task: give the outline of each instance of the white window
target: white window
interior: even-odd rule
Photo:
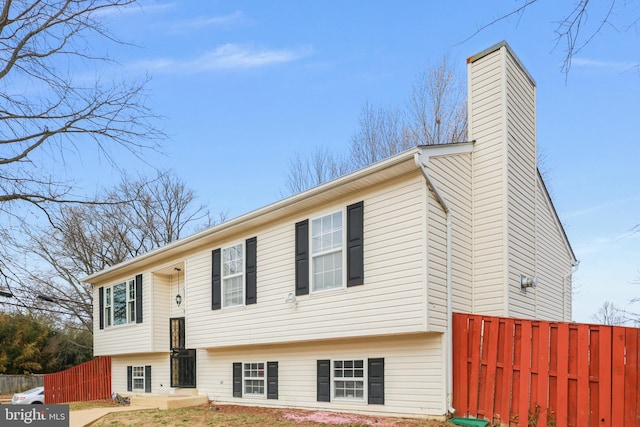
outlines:
[[[341,399],[364,400],[364,383],[365,379],[364,360],[333,360],[333,378],[334,398]]]
[[[132,366],[132,390],[140,390],[145,391],[145,366]]]
[[[131,322],[135,321],[136,317],[136,296],[135,281],[131,280],[128,284],[127,300],[128,310],[128,321]]]
[[[311,225],[312,285],[312,291],[320,291],[329,289],[342,288],[344,283],[343,274],[343,213],[340,211],[312,220]]]
[[[135,280],[131,279],[105,288],[104,314],[107,327],[122,325],[135,322],[136,318],[136,299]]]
[[[265,362],[252,362],[243,364],[243,387],[244,391],[243,394],[247,396],[265,396]]]
[[[240,243],[230,247],[222,249],[222,308],[229,307],[244,305],[244,267],[243,244]]]
[[[112,320],[111,312],[112,314],[111,301],[112,301],[111,296],[111,288],[109,287],[105,289],[105,298],[104,317],[106,320],[106,326],[109,327],[112,325]]]

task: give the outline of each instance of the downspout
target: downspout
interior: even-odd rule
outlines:
[[[455,413],[455,408],[453,408],[453,394],[452,396],[453,384],[452,353],[452,231],[452,213],[444,197],[431,178],[426,166],[420,158],[420,154],[416,153],[414,156],[414,161],[421,171],[429,188],[431,189],[446,215],[446,275],[447,297],[447,326],[445,334],[446,348],[446,399],[447,411],[451,414]]]
[[[576,261],[572,266],[571,270],[568,274],[564,276],[563,281],[563,321],[572,321],[571,320],[570,318],[567,320],[566,313],[567,288],[567,283],[570,277],[571,277],[575,274],[579,267],[580,261]],[[572,286],[573,284],[573,280],[571,284]]]

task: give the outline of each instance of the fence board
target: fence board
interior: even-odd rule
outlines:
[[[619,398],[612,398],[612,426],[619,426],[623,425],[624,411],[624,399],[620,399],[619,396],[624,396],[625,380],[625,357],[624,353],[625,349],[625,333],[624,329],[614,329],[613,332],[614,337],[613,342],[613,349],[612,356],[613,364],[612,395]]]
[[[557,410],[556,414],[558,427],[567,427],[568,423],[568,397],[569,391],[568,376],[570,360],[569,347],[569,329],[568,324],[563,323],[558,325],[558,341],[557,380]]]
[[[453,328],[453,347],[456,349],[457,355],[453,362],[453,383],[468,383],[469,379],[467,373],[467,366],[469,358],[467,351],[468,350],[467,339],[467,318],[461,316],[453,317],[454,330]],[[467,390],[460,387],[454,387],[453,392],[453,400],[463,407],[468,407],[468,395]]]
[[[471,392],[469,396],[469,407],[472,416],[477,417],[478,415],[478,399],[480,392],[479,382],[480,380],[480,359],[481,355],[480,350],[482,322],[479,316],[469,317],[469,333],[471,338],[470,341],[471,345],[469,349],[470,357],[470,363],[469,389]]]
[[[626,426],[636,426],[636,407],[637,403],[636,399],[637,387],[637,364],[638,360],[637,351],[637,333],[633,330],[629,329],[625,331],[625,346],[627,350],[626,354],[625,373],[624,397],[625,406],[624,411],[625,415],[624,424]]]
[[[598,379],[598,394],[599,396],[597,421],[601,427],[612,427],[612,381],[613,363],[612,356],[613,346],[608,343],[612,343],[611,328],[599,328],[599,356]]]
[[[640,393],[638,386],[640,379],[640,329],[635,328],[512,319],[462,314],[454,314],[454,405],[457,415],[482,417],[499,426],[614,427],[640,427]]]
[[[589,325],[584,324],[577,327],[577,411],[577,425],[589,426],[589,390],[590,386],[589,381]]]
[[[546,322],[540,322],[538,329],[538,336],[537,367],[537,393],[535,397],[536,403],[540,408],[539,419],[539,424],[543,426],[547,426],[548,412],[548,401],[549,363],[549,324]]]
[[[511,395],[507,392],[512,389],[513,373],[513,337],[514,323],[513,319],[504,319],[502,331],[503,333],[499,340],[499,350],[502,356],[502,381],[496,384],[501,389],[500,393],[496,393],[496,397],[501,396],[496,402],[497,411],[500,411],[496,414],[499,422],[509,422]]]
[[[485,322],[485,332],[488,330],[488,336],[487,340],[489,345],[486,347],[487,353],[487,362],[485,384],[485,388],[486,392],[482,394],[486,397],[485,413],[488,419],[493,419],[494,411],[494,402],[497,366],[499,322],[497,318],[495,321]]]
[[[519,404],[517,410],[518,426],[526,427],[528,418],[529,406],[529,390],[531,373],[530,368],[530,348],[523,345],[523,351],[520,352],[519,369],[520,373],[519,384]],[[531,323],[526,322],[521,325],[521,343],[531,343]]]

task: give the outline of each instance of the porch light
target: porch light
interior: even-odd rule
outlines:
[[[174,271],[177,271],[177,284],[178,292],[175,298],[176,303],[179,308],[182,302],[182,297],[180,294],[180,273],[181,269],[175,266]]]

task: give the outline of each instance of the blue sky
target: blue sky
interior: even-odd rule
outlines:
[[[616,11],[613,17],[619,28],[607,26],[575,58],[568,77],[561,72],[563,45],[556,46],[555,23],[567,14],[573,2],[538,1],[523,14],[500,22],[469,38],[477,29],[521,2],[506,1],[484,2],[471,1],[441,2],[409,1],[209,1],[203,2],[153,1],[105,16],[107,26],[116,36],[136,46],[108,46],[109,53],[121,66],[108,71],[135,78],[152,77],[147,87],[150,105],[163,119],[164,130],[169,136],[162,155],[149,153],[145,156],[153,167],[172,168],[213,211],[227,211],[232,218],[277,200],[285,190],[287,164],[294,153],[311,153],[318,145],[342,152],[357,127],[360,110],[366,101],[377,107],[401,106],[409,96],[415,76],[429,64],[435,64],[446,54],[466,80],[466,58],[502,40],[506,39],[537,82],[537,136],[552,197],[580,264],[575,280],[573,320],[588,321],[606,299],[620,307],[640,312],[640,302],[630,306],[629,301],[640,294],[640,266],[640,235],[629,232],[640,220],[640,196],[638,164],[640,157],[640,72],[634,66],[640,63],[640,38],[635,31],[622,32],[627,15],[640,16],[640,10]],[[113,182],[112,174],[95,174],[96,163],[89,153],[73,172],[85,176],[84,185],[88,192]],[[149,167],[122,153],[116,153],[123,168],[136,171]],[[587,29],[598,24],[598,14],[593,10]]]

